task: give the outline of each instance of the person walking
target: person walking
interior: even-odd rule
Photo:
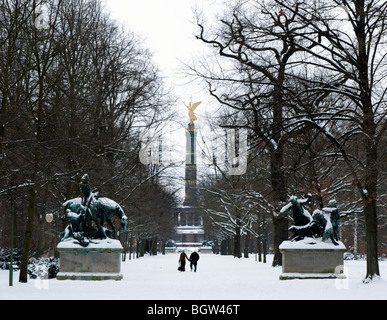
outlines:
[[[195,251],[190,255],[190,259],[189,257],[191,271],[191,273],[194,266],[194,272],[198,271],[197,270],[197,263],[200,257],[199,258],[199,254]]]
[[[186,259],[189,260],[184,250],[183,250],[180,255],[179,260],[180,265],[178,269],[179,271],[184,272],[185,272],[185,269]]]

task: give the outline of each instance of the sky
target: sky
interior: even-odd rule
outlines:
[[[130,30],[141,36],[144,40],[144,47],[148,48],[153,54],[153,61],[159,69],[164,80],[166,87],[171,89],[172,94],[177,98],[177,106],[171,106],[177,109],[179,120],[175,128],[171,129],[167,139],[173,136],[173,148],[175,153],[179,154],[178,160],[174,154],[171,161],[185,161],[185,128],[189,122],[188,111],[184,105],[189,103],[192,96],[193,102],[202,101],[201,105],[194,111],[198,119],[194,124],[199,133],[205,133],[208,128],[207,123],[207,116],[214,115],[218,106],[205,87],[198,81],[194,81],[184,73],[184,63],[188,64],[197,58],[209,53],[209,49],[199,40],[194,37],[198,32],[194,11],[197,10],[205,15],[208,21],[222,11],[223,0],[143,0],[139,1],[131,0],[104,0],[112,18]],[[197,158],[199,171],[201,161],[200,156],[200,148],[197,148]],[[184,181],[184,172],[181,166],[179,176],[181,177],[180,184]],[[197,135],[197,142],[200,143],[200,135]],[[185,189],[181,186],[181,192]]]
[[[146,47],[153,53],[154,62],[159,68],[167,86],[172,87],[172,91],[176,96],[181,106],[182,113],[188,118],[188,113],[182,102],[188,103],[192,95],[194,102],[203,101],[201,107],[197,109],[197,115],[204,115],[212,100],[204,88],[196,83],[192,83],[190,78],[183,74],[183,64],[188,63],[197,57],[202,55],[206,47],[194,37],[198,31],[195,21],[194,10],[196,8],[205,12],[206,16],[212,16],[219,11],[221,0],[143,0],[139,1],[131,0],[106,0],[106,4],[113,18],[144,38]]]

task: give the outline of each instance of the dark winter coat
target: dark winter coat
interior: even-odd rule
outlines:
[[[190,258],[189,259],[192,264],[197,264],[197,263],[199,259],[199,254],[197,252],[193,252],[190,256]]]
[[[180,255],[179,261],[182,262],[183,262],[185,263],[185,259],[189,260],[188,259],[188,258],[186,254],[187,253],[182,252]]]
[[[180,271],[185,271],[186,258],[188,261],[188,257],[187,256],[183,251],[180,255],[179,261],[180,265],[178,269]]]

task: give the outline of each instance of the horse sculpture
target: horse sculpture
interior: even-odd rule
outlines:
[[[111,219],[113,215],[120,219],[123,231],[126,232],[128,224],[128,219],[121,207],[118,203],[108,198],[98,198],[95,194],[91,194],[91,197],[84,206],[83,199],[80,197],[66,201],[63,205],[66,209],[69,225],[66,227],[65,234],[62,241],[70,237],[72,237],[77,240],[83,246],[87,246],[90,241],[85,239],[97,238],[102,239],[110,238],[115,239],[116,237],[116,229]],[[112,230],[103,227],[106,222],[112,229]],[[95,228],[93,225],[94,222]]]
[[[116,229],[111,219],[113,215],[117,217],[121,220],[121,224],[124,233],[127,231],[128,219],[120,205],[116,202],[108,198],[103,197],[98,199],[101,204],[97,210],[97,216],[99,220],[100,225],[103,226],[105,222],[114,230],[112,236],[106,235],[110,237],[116,238]]]
[[[99,197],[97,193],[92,193],[89,184],[89,177],[86,173],[79,184],[82,195],[83,196],[71,199],[63,203],[63,207],[65,208],[69,222],[68,226],[66,227],[62,241],[70,237],[72,237],[78,241],[82,246],[87,246],[92,238],[103,239],[109,238],[116,239],[116,229],[111,219],[113,215],[119,218],[124,232],[126,232],[128,223],[128,219],[120,205],[116,202],[108,198],[103,197]],[[106,222],[112,229],[111,231],[103,226]]]

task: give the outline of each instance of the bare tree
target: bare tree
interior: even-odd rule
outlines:
[[[272,191],[270,197],[273,203],[272,219],[274,226],[274,243],[275,255],[273,261],[273,266],[282,265],[282,257],[278,248],[281,242],[287,239],[288,230],[288,220],[282,215],[278,214],[282,206],[287,200],[286,171],[285,173],[286,144],[290,135],[286,129],[285,120],[293,114],[287,102],[289,88],[288,75],[300,64],[299,53],[304,49],[296,44],[299,39],[294,36],[294,28],[301,28],[298,16],[275,4],[258,1],[238,1],[231,8],[230,13],[220,20],[220,29],[206,31],[205,26],[199,21],[200,32],[197,38],[206,44],[213,46],[219,57],[219,61],[210,66],[206,63],[203,68],[192,66],[193,71],[207,82],[210,93],[220,103],[242,114],[242,121],[236,124],[223,123],[223,126],[243,127],[251,129],[255,133],[257,145],[270,152],[270,170]],[[294,10],[299,10],[297,5]]]
[[[1,201],[1,209],[8,210],[10,198],[14,199],[17,215],[18,234],[24,243],[21,282],[27,281],[27,271],[28,258],[32,253],[52,250],[56,241],[46,235],[54,230],[43,221],[46,212],[56,212],[63,217],[60,208],[63,201],[79,195],[78,183],[81,175],[86,172],[91,176],[93,188],[121,203],[124,209],[130,208],[133,193],[153,177],[162,174],[164,169],[149,173],[139,160],[139,130],[168,121],[174,110],[163,110],[172,100],[163,83],[149,51],[141,45],[141,39],[117,26],[104,11],[102,1],[76,0],[67,1],[55,0],[34,1],[4,0],[0,2],[0,40],[2,45],[0,51],[0,99],[1,103],[0,134],[0,196],[8,201]],[[138,183],[133,178],[134,174],[140,176],[143,171],[146,177]],[[1,219],[0,240],[2,236],[6,221]],[[151,200],[156,202],[163,196],[161,191]],[[153,181],[157,188],[164,189],[159,181]],[[43,8],[45,13],[42,19]]]
[[[386,87],[384,77],[387,65],[385,49],[387,26],[387,3],[383,1],[344,1],[334,0],[309,3],[297,3],[297,10],[287,2],[276,0],[276,3],[298,17],[302,21],[309,21],[308,27],[299,29],[296,35],[304,40],[295,45],[308,53],[305,63],[309,69],[320,70],[328,77],[319,81],[314,80],[314,89],[305,91],[304,95],[319,92],[318,101],[329,94],[338,96],[336,105],[332,105],[321,114],[311,114],[305,106],[308,117],[306,122],[318,129],[319,133],[324,134],[346,163],[351,173],[354,185],[358,190],[362,200],[366,227],[367,267],[366,281],[371,280],[379,274],[377,243],[377,230],[378,226],[377,211],[378,188],[381,164],[381,141],[387,129]],[[355,139],[362,142],[362,151],[360,155],[352,153],[348,142]],[[335,132],[327,130],[326,124],[333,121],[342,121],[342,129]],[[309,48],[302,44],[312,44]]]

